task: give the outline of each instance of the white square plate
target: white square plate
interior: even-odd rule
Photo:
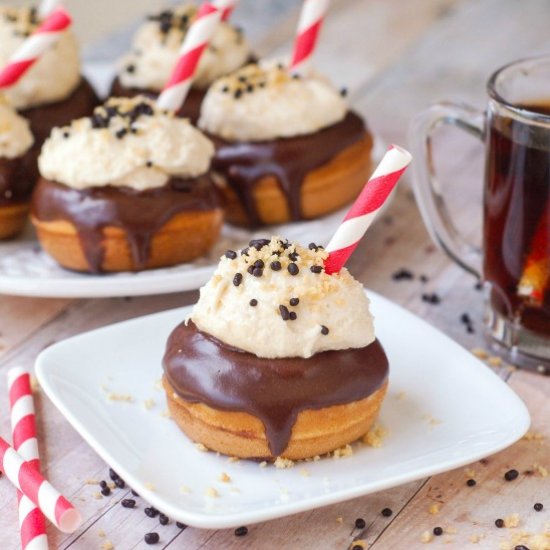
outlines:
[[[381,412],[380,425],[390,431],[381,448],[372,448],[356,442],[353,456],[338,459],[326,458],[282,470],[248,461],[232,463],[225,457],[199,451],[162,412],[166,409],[164,394],[158,389],[165,341],[169,333],[188,314],[189,308],[177,309],[113,325],[71,338],[46,349],[37,359],[37,376],[47,395],[97,453],[149,502],[168,516],[193,526],[207,528],[225,528],[267,520],[353,498],[465,465],[509,446],[527,431],[530,420],[526,407],[511,389],[488,368],[449,338],[412,314],[373,292],[369,292],[376,321],[377,334],[386,349],[390,363],[390,389]],[[109,400],[108,392],[132,395],[133,402]],[[231,477],[231,483],[223,483],[217,480],[223,471]],[[206,496],[208,488],[216,488],[219,497]],[[157,404],[148,410],[143,404],[151,398]]]

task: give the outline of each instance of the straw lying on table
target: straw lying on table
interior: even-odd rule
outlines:
[[[34,406],[29,375],[24,369],[17,367],[7,371],[12,435],[14,449],[39,473],[40,468]],[[40,509],[19,491],[17,492],[21,545],[23,550],[48,550],[45,519]]]
[[[410,153],[392,144],[386,153],[338,228],[326,248],[329,255],[325,262],[325,271],[329,274],[337,273],[344,265],[353,252],[392,191],[403,173],[412,160]]]

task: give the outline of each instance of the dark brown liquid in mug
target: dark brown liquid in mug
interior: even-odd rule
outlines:
[[[494,116],[488,131],[488,156],[486,166],[486,185],[484,203],[484,276],[492,285],[491,300],[493,307],[504,316],[539,334],[550,336],[550,273],[542,289],[543,295],[542,303],[535,305],[519,295],[518,288],[529,257],[536,255],[543,258],[540,265],[542,272],[550,269],[550,132],[547,128],[537,128],[509,118]],[[530,111],[550,116],[550,101],[517,106]]]
[[[299,412],[308,409],[318,409],[347,403],[366,398],[382,387],[388,377],[388,359],[378,340],[363,348],[321,352],[308,359],[298,357],[273,359],[259,358],[252,354],[226,345],[199,330],[191,321],[187,326],[183,323],[176,327],[169,337],[163,361],[164,371],[171,385],[182,398],[191,402],[201,402],[217,410],[246,412],[260,419],[264,425],[270,450],[274,456],[280,456],[288,445],[293,427]]]

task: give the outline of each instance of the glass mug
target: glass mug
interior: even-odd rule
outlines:
[[[483,281],[486,293],[485,332],[493,348],[501,351],[516,365],[550,375],[550,55],[517,61],[503,67],[493,74],[487,83],[488,103],[485,113],[464,105],[445,103],[435,105],[416,117],[411,126],[411,141],[416,160],[414,188],[418,204],[431,236],[453,260]],[[483,210],[483,251],[468,243],[454,226],[435,174],[432,159],[431,133],[439,124],[449,124],[462,129],[484,141],[486,150]]]

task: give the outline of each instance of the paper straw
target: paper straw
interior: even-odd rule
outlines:
[[[38,10],[39,18],[44,19],[47,17],[62,4],[60,0],[42,0],[39,6]]]
[[[40,471],[38,444],[36,433],[35,412],[29,373],[20,367],[16,367],[9,370],[7,374],[13,447],[35,470]],[[38,507],[19,491],[17,491],[21,546],[23,550],[48,550],[48,545],[45,520],[44,516]]]
[[[179,59],[166,86],[157,99],[157,106],[162,109],[176,111],[180,109],[191,86],[199,62],[203,52],[219,24],[221,13],[213,4],[205,2],[201,7],[195,20],[189,28],[179,53]]]
[[[14,85],[41,56],[54,43],[58,40],[62,32],[66,30],[70,25],[72,21],[68,13],[62,8],[58,8],[27,38],[10,58],[8,63],[0,73],[0,89]]]
[[[290,65],[290,69],[295,73],[302,72],[309,64],[316,47],[320,30],[329,5],[329,0],[304,0],[300,16]]]
[[[329,274],[336,273],[343,267],[394,188],[403,173],[412,160],[411,153],[392,144],[386,153],[333,236],[326,248],[329,255],[325,262],[325,271]]]
[[[0,437],[0,465],[6,476],[18,490],[22,492],[35,506],[39,507],[43,513],[57,528],[66,533],[72,533],[80,526],[82,519],[78,510],[63,496],[34,468],[32,464],[25,461],[20,454],[11,447],[4,439]]]
[[[230,17],[235,8],[238,3],[238,0],[213,0],[212,4],[221,12],[221,21],[227,21]]]

